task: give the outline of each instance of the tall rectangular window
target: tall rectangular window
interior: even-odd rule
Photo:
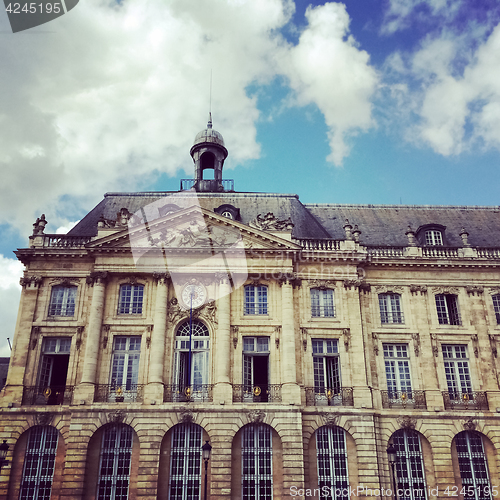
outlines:
[[[458,307],[458,298],[456,295],[446,294],[437,294],[435,297],[438,319],[439,324],[461,325],[461,320]]]
[[[118,310],[118,314],[142,314],[143,301],[144,289],[144,285],[135,285],[127,284],[120,286],[119,303]]]
[[[97,500],[128,500],[128,496],[132,450],[132,428],[126,425],[113,425],[106,428],[103,434],[101,446],[98,482]]]
[[[51,497],[51,492],[59,433],[55,428],[48,426],[37,426],[30,429],[24,464],[20,491],[19,500],[49,500]]]
[[[334,291],[331,289],[314,289],[314,288],[310,290],[311,296],[311,311],[312,317],[335,317],[334,296]]]
[[[269,398],[269,337],[243,337],[243,388],[245,400],[260,402],[267,402]]]
[[[172,431],[171,452],[169,495],[169,500],[197,500],[200,498],[202,449],[202,428],[196,424],[181,424],[174,427]]]
[[[261,424],[252,424],[244,427],[242,435],[242,486],[243,500],[271,500],[273,496],[272,467],[272,440],[271,429],[269,426]]]
[[[244,295],[244,315],[268,315],[268,291],[267,286],[263,285],[246,285],[244,288],[245,297]]]
[[[115,336],[113,344],[113,352],[110,379],[111,389],[115,391],[116,395],[128,399],[135,399],[136,395],[138,381],[141,338],[140,336]]]
[[[77,287],[75,286],[54,286],[51,291],[51,296],[49,306],[49,316],[74,316]]]
[[[312,339],[313,361],[314,383],[314,388],[316,404],[328,404],[332,405],[336,403],[341,404],[342,400],[341,391],[341,383],[340,362],[338,352],[338,343],[337,339],[326,340],[316,339]]]
[[[472,388],[467,349],[466,345],[442,345],[442,349],[444,361],[445,372],[450,400],[460,400],[472,396]]]
[[[387,385],[390,400],[399,400],[404,393],[405,397],[412,399],[412,391],[408,351],[408,346],[405,344],[383,344],[384,357]]]
[[[381,320],[381,324],[403,324],[404,321],[401,304],[401,296],[398,294],[378,294]]]
[[[494,310],[497,324],[500,324],[500,295],[494,295],[492,298],[493,302]]]

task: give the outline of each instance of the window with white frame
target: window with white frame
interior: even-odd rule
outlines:
[[[244,397],[251,401],[264,402],[268,402],[269,388],[269,337],[243,337],[243,385]]]
[[[341,394],[341,382],[340,361],[338,351],[338,339],[327,340],[319,339],[312,339],[313,362],[314,384],[315,397],[317,402],[322,399],[332,404],[335,402],[335,397]]]
[[[397,400],[401,399],[403,393],[407,398],[412,399],[412,390],[409,360],[407,344],[383,344],[384,359],[386,375],[387,387],[389,395],[389,399]]]
[[[467,349],[467,345],[442,345],[442,349],[444,361],[445,372],[449,396],[451,400],[461,400],[470,397],[472,390]]]
[[[381,324],[403,324],[404,320],[402,311],[401,296],[402,295],[390,293],[378,294],[381,320]]]
[[[129,284],[125,284],[120,286],[118,314],[142,314],[144,290],[144,285],[139,284],[135,285]]]
[[[268,287],[264,285],[246,285],[244,288],[244,315],[268,315]]]
[[[52,287],[48,316],[74,316],[77,290],[77,286],[68,286],[59,285]]]
[[[139,371],[139,367],[141,340],[141,336],[114,336],[113,351],[110,378],[111,389],[120,389],[117,395],[123,394],[126,399],[127,393],[132,397],[137,389]]]
[[[191,423],[189,424],[180,424],[175,426],[172,431],[171,450],[171,457],[169,483],[169,500],[192,500],[200,498],[201,478],[202,444],[202,429],[198,424]]]
[[[339,492],[335,496],[336,499],[343,499],[348,500],[349,496],[348,492],[349,488],[347,457],[345,431],[339,427],[330,427],[324,426],[319,428],[316,432],[317,465],[318,469],[318,485],[321,489],[325,488],[331,491]]]
[[[442,246],[443,244],[442,232],[438,230],[427,230],[424,235],[425,237],[425,245],[428,246]]]
[[[243,500],[271,500],[273,496],[272,445],[272,435],[270,426],[262,424],[251,424],[244,427],[242,431],[242,496]]]
[[[462,484],[465,494],[463,495],[464,499],[468,498],[476,500],[490,500],[492,491],[489,476],[487,462],[481,435],[479,433],[471,431],[463,431],[455,436],[455,441]]]
[[[311,311],[312,317],[335,317],[334,294],[334,290],[330,289],[322,289],[314,288],[310,290],[311,298]]]
[[[128,500],[130,477],[130,473],[132,450],[132,429],[130,426],[121,424],[105,427],[102,437],[100,454],[99,471],[97,491],[97,500]]]
[[[451,294],[436,294],[435,297],[438,319],[439,324],[448,325],[461,325],[461,320],[458,307],[458,296]]]
[[[208,384],[209,340],[209,332],[207,326],[200,321],[195,320],[190,323],[189,321],[182,323],[178,329],[175,341],[174,362],[174,383],[178,388],[181,393],[188,387],[194,390],[202,390],[203,386]]]
[[[30,429],[23,468],[20,490],[19,500],[49,500],[51,497],[51,493],[57,449],[59,432],[54,428],[49,426],[37,426]]]
[[[493,295],[492,297],[495,315],[497,324],[500,324],[500,294],[498,295]]]
[[[397,485],[398,489],[404,493],[397,496],[402,500],[426,500],[427,496],[424,465],[420,440],[420,436],[417,432],[409,430],[400,430],[395,432],[392,438],[394,446],[396,450],[396,471]]]

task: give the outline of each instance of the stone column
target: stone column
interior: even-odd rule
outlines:
[[[214,393],[214,401],[219,404],[223,403],[230,404],[232,401],[232,388],[230,382],[230,366],[231,362],[230,339],[230,316],[231,312],[230,308],[231,290],[228,278],[226,276],[221,279],[219,287],[218,312],[218,327],[215,342],[216,366],[216,375]]]
[[[20,282],[23,288],[20,303],[16,327],[13,342],[13,346],[7,379],[2,399],[4,403],[11,402],[20,404],[22,399],[24,379],[30,351],[30,342],[37,342],[36,334],[38,328],[32,326],[38,298],[38,294],[42,281],[41,277],[32,276],[21,278]]]
[[[87,329],[85,355],[83,365],[82,377],[80,385],[76,388],[74,398],[77,402],[83,400],[88,404],[93,403],[98,356],[100,345],[100,337],[104,307],[107,272],[93,272],[87,279],[87,283],[93,286],[93,292],[89,318]]]
[[[148,384],[145,395],[147,400],[159,402],[163,402],[163,378],[165,355],[165,342],[167,322],[168,302],[168,285],[169,275],[166,273],[154,273],[153,277],[157,282],[156,298],[154,316],[154,325],[151,342],[149,377]]]
[[[294,404],[299,405],[301,402],[300,389],[297,383],[296,370],[296,349],[295,336],[294,317],[293,288],[289,280],[282,281],[282,331],[280,340],[282,347],[281,367],[282,369],[282,400],[284,404]]]

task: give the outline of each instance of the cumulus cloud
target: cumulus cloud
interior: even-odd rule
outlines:
[[[125,0],[119,3],[105,0],[85,0],[65,16],[28,32],[2,38],[0,57],[3,83],[0,98],[0,167],[3,177],[0,189],[0,223],[11,223],[26,234],[35,218],[44,212],[53,228],[80,217],[83,210],[96,203],[105,191],[145,189],[160,174],[174,175],[182,169],[191,174],[192,162],[188,152],[195,134],[204,126],[208,113],[210,72],[213,76],[212,107],[215,127],[223,132],[230,153],[226,168],[260,157],[260,149],[256,139],[256,124],[260,116],[257,99],[246,92],[249,86],[265,86],[284,75],[289,78],[299,106],[314,102],[323,113],[330,131],[331,159],[339,164],[348,151],[344,140],[353,130],[364,129],[371,124],[369,99],[376,78],[366,53],[358,49],[353,39],[347,36],[349,19],[342,4],[328,4],[308,11],[309,26],[304,31],[297,47],[288,44],[279,32],[291,19],[295,6],[292,0],[216,0],[209,2],[194,0]]]
[[[0,331],[0,357],[10,357],[10,349],[6,338],[10,338],[11,344],[13,339],[19,304],[21,289],[19,284],[19,280],[22,275],[23,266],[18,260],[7,258],[0,254],[0,316],[2,324]]]
[[[337,165],[341,165],[344,158],[349,154],[348,137],[361,130],[366,130],[373,125],[371,99],[375,91],[378,81],[377,73],[369,63],[369,55],[364,51],[359,49],[353,37],[349,35],[349,17],[344,4],[328,3],[322,6],[307,8],[306,15],[308,25],[301,34],[298,44],[287,51],[281,62],[284,74],[289,77],[291,87],[295,93],[295,103],[299,105],[315,104],[323,114],[328,127],[331,153],[327,159]]]

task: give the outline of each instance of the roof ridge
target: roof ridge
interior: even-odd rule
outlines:
[[[302,203],[306,207],[321,207],[344,208],[409,208],[413,209],[417,208],[426,209],[467,209],[469,210],[474,209],[500,211],[500,206],[489,206],[467,205],[406,205],[396,204],[392,205],[376,204],[345,204],[323,203]]]

